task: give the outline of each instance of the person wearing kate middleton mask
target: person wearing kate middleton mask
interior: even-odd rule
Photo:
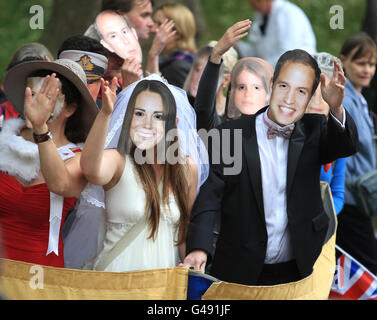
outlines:
[[[284,53],[279,59],[274,72],[270,105],[260,110],[254,115],[227,122],[217,128],[220,134],[225,129],[228,143],[219,142],[219,155],[226,151],[232,153],[238,144],[242,144],[242,158],[240,173],[227,174],[228,165],[221,158],[219,164],[211,163],[211,171],[208,179],[202,187],[193,209],[187,244],[187,255],[182,265],[203,271],[207,263],[212,261],[211,274],[220,280],[248,285],[274,285],[297,281],[310,275],[323,246],[329,221],[322,204],[319,175],[322,164],[353,154],[357,151],[357,130],[352,119],[342,106],[345,78],[340,66],[335,63],[332,81],[326,81],[312,56],[305,51],[297,49]],[[303,114],[321,79],[322,95],[330,107],[331,114],[327,123],[323,116]],[[213,223],[217,214],[221,214],[221,226],[213,258],[212,253]],[[242,130],[242,140],[236,138],[237,128]]]
[[[180,136],[173,133],[183,125],[190,126],[185,122],[186,117],[194,113],[189,105],[186,95],[176,87],[170,86],[155,74],[130,86],[121,92],[114,108],[102,108],[96,119],[86,142],[81,161],[81,167],[89,182],[102,187],[104,191],[104,200],[106,204],[106,228],[102,248],[92,261],[88,261],[85,267],[100,271],[122,272],[175,267],[184,256],[184,247],[191,208],[203,178],[200,169],[200,163],[194,158],[186,156],[185,151],[192,152],[194,148],[185,148]],[[108,128],[113,116],[119,130],[119,140],[115,149],[107,145],[106,131],[113,132],[113,127]],[[185,130],[181,133],[194,134],[191,140],[195,146],[200,140],[193,130]],[[184,153],[178,152],[171,153],[174,144]],[[195,126],[194,117],[190,117],[191,125]],[[124,110],[124,118],[118,114]]]

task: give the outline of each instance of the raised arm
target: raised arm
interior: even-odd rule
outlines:
[[[159,57],[166,45],[169,39],[173,37],[177,33],[174,29],[174,21],[166,19],[165,20],[158,29],[155,36],[151,47],[149,51],[146,70],[148,74],[159,73]]]
[[[326,128],[324,138],[325,143],[321,143],[321,163],[323,164],[331,162],[339,158],[347,157],[355,154],[358,150],[359,146],[357,128],[351,116],[343,106],[343,100],[345,96],[345,87],[346,79],[340,65],[334,60],[334,70],[332,79],[328,82],[323,74],[321,74],[321,90],[323,98],[328,104],[330,108],[330,115],[327,122],[322,126]]]
[[[80,162],[82,170],[85,176],[90,183],[103,186],[111,182],[117,171],[121,166],[121,156],[115,149],[105,150],[104,149],[108,128],[116,96],[115,92],[117,79],[115,77],[110,85],[101,78],[102,100],[102,109],[98,114],[85,143]]]
[[[230,48],[234,46],[237,41],[247,36],[249,30],[251,26],[251,21],[247,19],[236,23],[229,28],[218,42],[213,49],[210,59],[211,62],[218,64],[221,62],[222,57]]]
[[[61,157],[54,142],[60,137],[54,135],[59,132],[59,129],[53,131],[53,138],[38,144],[41,172],[50,191],[58,195],[65,197],[79,197],[81,192],[85,186],[87,182],[81,171],[79,164],[79,154],[73,158],[64,162]],[[31,123],[33,127],[33,133],[37,135],[42,135],[50,131],[47,123],[54,109],[59,92],[58,86],[59,81],[56,77],[56,73],[46,77],[40,91],[36,95],[33,100],[31,89],[28,86],[25,91],[25,116]],[[69,108],[63,112],[70,112]]]
[[[214,47],[206,67],[202,75],[199,85],[194,107],[197,114],[197,129],[203,129],[210,130],[220,124],[220,121],[216,111],[216,101],[218,78],[223,55],[240,39],[246,36],[251,24],[251,20],[243,20],[245,21],[238,22],[228,29],[222,37]]]
[[[325,75],[321,73],[321,89],[322,95],[324,99],[329,105],[331,114],[341,123],[343,123],[345,119],[344,118],[344,109],[342,104],[345,94],[345,89],[346,79],[342,68],[337,61],[334,60],[334,70],[333,75],[329,83],[327,83]]]

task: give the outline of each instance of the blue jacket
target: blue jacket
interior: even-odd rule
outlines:
[[[375,169],[376,167],[376,152],[373,139],[374,133],[374,127],[371,115],[370,115],[367,102],[361,94],[357,92],[349,80],[348,79],[345,88],[345,97],[343,101],[343,105],[353,118],[357,128],[359,139],[359,151],[355,154],[347,159],[346,170],[346,179],[351,182],[363,175]],[[346,187],[345,198],[345,204],[352,205],[357,205],[356,201],[350,191]]]

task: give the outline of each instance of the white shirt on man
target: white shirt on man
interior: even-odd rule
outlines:
[[[265,113],[258,115],[256,119],[256,130],[261,168],[261,170],[264,210],[268,237],[267,250],[265,260],[265,264],[272,264],[290,261],[294,259],[291,245],[290,234],[288,226],[287,209],[286,184],[287,178],[287,161],[289,140],[279,136],[272,139],[267,139],[267,133],[268,127],[264,122],[263,118],[274,127],[280,127],[268,118],[267,114],[268,108]]]
[[[263,24],[263,16],[260,12],[255,12],[254,19],[248,37],[248,42],[242,41],[237,42],[238,47],[241,57],[247,57],[252,56],[259,57],[267,61],[274,67],[281,55],[288,50],[297,49],[302,49],[311,54],[316,53],[316,38],[309,20],[303,10],[296,5],[286,0],[274,0],[272,6],[265,29],[264,35],[259,27]]]

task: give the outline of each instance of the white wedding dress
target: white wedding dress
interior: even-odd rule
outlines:
[[[112,261],[107,266],[103,271],[118,272],[124,272],[142,270],[169,268],[177,266],[180,262],[176,241],[178,237],[178,231],[180,212],[175,200],[174,194],[170,194],[168,202],[169,206],[164,206],[161,202],[161,215],[157,234],[154,241],[150,236],[151,231],[148,225],[148,219],[144,224],[142,230],[132,242]],[[104,259],[121,238],[142,218],[146,215],[145,208],[146,201],[145,194],[132,160],[129,156],[127,156],[125,168],[121,178],[117,185],[105,193],[106,213],[106,228],[103,248],[93,260],[92,270],[96,270],[97,265]],[[161,196],[162,194],[162,183],[161,182],[158,188]]]

